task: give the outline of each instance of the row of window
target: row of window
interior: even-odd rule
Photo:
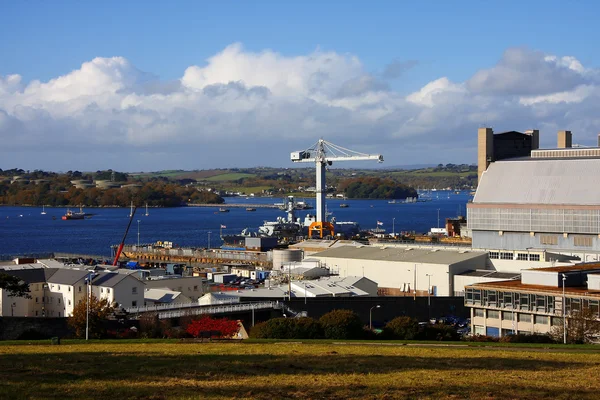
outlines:
[[[509,252],[489,251],[489,259],[515,260],[515,256],[513,252]],[[540,254],[518,253],[516,255],[516,259],[523,261],[540,261]]]
[[[562,319],[557,317],[552,317],[550,320],[550,317],[543,315],[535,315],[522,313],[493,310],[488,310],[477,308],[474,311],[474,317],[478,317],[492,319],[501,319],[505,321],[519,322],[524,323],[532,323],[546,325],[552,320],[553,325],[557,324],[562,323]]]
[[[465,303],[467,306],[476,305],[480,305],[488,307],[504,308],[546,313],[554,313],[555,309],[555,297],[540,294],[536,294],[513,292],[507,292],[495,290],[486,290],[467,287],[465,290]]]
[[[551,314],[562,314],[562,296],[551,296],[540,294],[523,293],[492,290],[484,290],[467,287],[465,290],[465,305],[469,306],[478,305],[503,309],[514,309]],[[593,315],[600,319],[600,300],[574,297],[565,297],[565,304],[564,306],[566,315],[583,310],[588,310]]]

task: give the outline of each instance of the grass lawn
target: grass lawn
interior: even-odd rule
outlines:
[[[0,382],[0,398],[49,398],[54,399],[77,398],[145,399],[192,398],[214,399],[229,398],[264,399],[395,399],[399,398],[460,399],[466,398],[485,399],[566,399],[597,398],[600,390],[600,353],[554,349],[432,347],[321,343],[301,344],[292,342],[278,343],[211,343],[111,342],[63,344],[59,345],[0,345],[0,370],[3,378]]]

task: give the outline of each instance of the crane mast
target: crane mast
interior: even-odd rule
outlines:
[[[291,161],[299,163],[315,163],[316,169],[316,220],[315,224],[319,225],[322,238],[324,226],[327,224],[325,212],[326,186],[326,167],[331,165],[335,161],[349,161],[372,160],[383,162],[383,155],[372,155],[358,152],[347,149],[321,139],[311,147],[303,151],[291,152]],[[327,228],[333,235],[333,227],[330,223]]]

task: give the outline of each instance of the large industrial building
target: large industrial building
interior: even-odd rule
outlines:
[[[341,277],[352,276],[363,276],[377,283],[379,287],[379,294],[396,296],[407,295],[427,296],[429,294],[435,296],[454,296],[454,280],[455,276],[465,272],[480,269],[485,269],[487,256],[486,252],[474,252],[466,249],[457,251],[428,248],[384,246],[366,246],[358,245],[333,248],[311,255],[311,259],[319,260],[322,267],[327,267],[332,273],[337,274]],[[463,288],[457,288],[462,292]]]
[[[467,205],[468,227],[472,230],[473,248],[489,251],[490,259],[533,261],[549,261],[548,252],[577,255],[584,262],[597,260],[600,249],[600,187],[596,184],[600,172],[600,147],[591,148],[573,147],[571,131],[558,132],[558,149],[538,149],[539,131],[530,131],[525,133],[511,132],[495,135],[490,128],[481,128],[478,133],[478,154],[480,181],[473,201]],[[502,146],[495,144],[502,141]]]

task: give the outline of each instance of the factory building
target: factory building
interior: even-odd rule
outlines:
[[[311,255],[311,259],[317,259],[333,273],[341,277],[352,276],[363,276],[377,283],[379,290],[379,295],[400,296],[404,295],[423,296],[454,296],[454,280],[455,276],[469,271],[486,268],[487,253],[479,251],[464,250],[456,251],[431,248],[398,247],[388,246],[362,246],[358,245],[333,248]],[[461,293],[464,288],[457,288]]]
[[[496,135],[488,128],[481,128],[479,132],[478,155],[480,179],[474,199],[467,205],[468,227],[472,232],[472,245],[474,249],[483,249],[489,252],[491,259],[530,261],[549,261],[548,252],[577,255],[581,261],[596,261],[600,250],[600,188],[597,184],[597,178],[600,174],[600,147],[591,148],[573,147],[571,131],[561,131],[558,135],[558,149],[538,149],[539,131],[524,133],[512,132]],[[513,142],[502,139],[502,146],[496,145],[499,138],[509,135]]]
[[[465,287],[465,305],[471,309],[471,333],[496,337],[514,334],[549,333],[553,329],[563,326],[563,315],[567,315],[567,330],[569,320],[582,310],[589,310],[591,316],[600,319],[600,263],[588,263],[566,267],[554,267],[533,269],[522,271],[521,278],[505,281],[473,284]]]

